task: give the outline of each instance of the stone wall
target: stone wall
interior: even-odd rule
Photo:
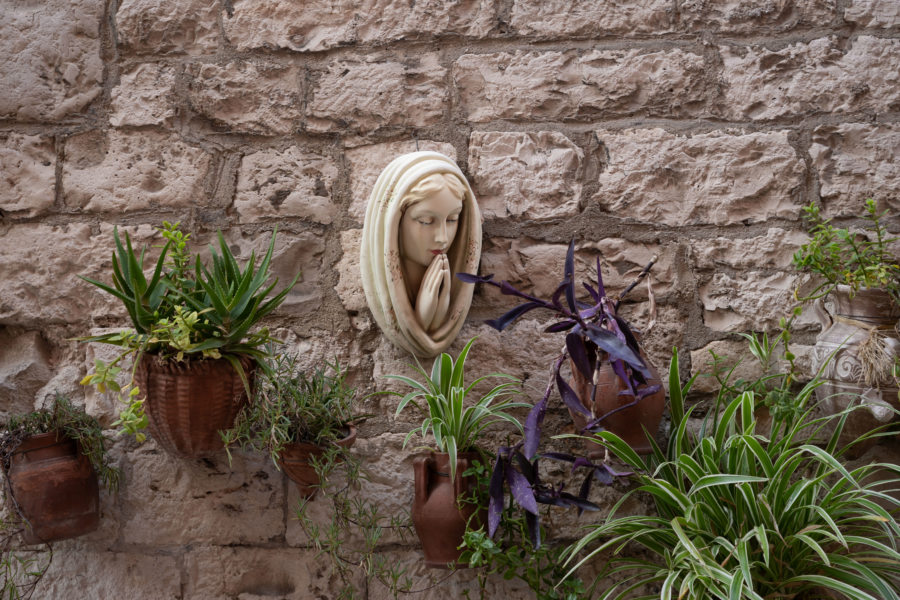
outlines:
[[[310,365],[328,358],[340,359],[363,394],[388,387],[381,375],[409,371],[410,358],[384,341],[367,310],[358,273],[358,248],[367,195],[380,170],[398,153],[433,148],[454,157],[470,178],[484,211],[483,271],[543,294],[556,287],[568,240],[575,238],[583,271],[599,253],[610,289],[621,290],[654,253],[655,327],[644,336],[650,358],[664,368],[673,346],[681,347],[688,369],[703,366],[707,347],[734,351],[739,330],[773,331],[790,309],[797,278],[789,259],[804,238],[799,207],[820,200],[826,214],[847,221],[869,195],[897,216],[900,206],[900,4],[893,0],[466,0],[273,2],[265,0],[0,0],[0,281],[0,386],[3,415],[44,405],[55,390],[68,393],[107,425],[116,418],[116,404],[77,385],[101,349],[71,339],[126,323],[124,311],[77,276],[108,278],[114,225],[144,244],[156,243],[153,225],[180,220],[202,245],[219,229],[245,258],[279,228],[275,273],[284,279],[300,268],[304,276],[270,324]],[[292,518],[298,495],[267,458],[246,454],[201,461],[174,460],[151,440],[141,445],[119,437],[113,452],[126,477],[119,495],[104,495],[101,530],[80,539],[56,544],[53,562],[36,598],[331,598],[333,581]],[[493,289],[480,289],[454,352],[472,335],[480,336],[469,363],[473,374],[502,370],[522,378],[532,397],[545,385],[549,358],[563,340],[540,334],[542,317],[535,314],[501,335],[481,324],[512,304]],[[394,399],[367,398],[362,409],[375,414],[363,427],[357,448],[375,474],[367,492],[389,512],[399,512],[411,502],[411,451],[400,448],[413,417],[393,418]],[[388,538],[383,553],[426,582],[414,543]],[[472,574],[458,573],[419,598],[455,597],[474,586]],[[639,328],[648,325],[647,291],[641,286],[624,309]],[[488,597],[528,597],[519,585],[491,579]],[[814,326],[801,321],[799,346],[811,342]],[[377,584],[363,590],[363,598],[387,596]],[[602,490],[598,501],[612,503],[621,490]]]

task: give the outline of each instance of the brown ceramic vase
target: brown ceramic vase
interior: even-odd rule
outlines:
[[[591,384],[572,364],[572,386],[584,406],[592,411],[597,417],[618,410],[603,421],[604,428],[620,436],[637,454],[649,454],[653,451],[647,435],[655,436],[665,407],[665,390],[661,386],[660,391],[640,399],[634,407],[616,410],[634,401],[634,396],[629,394],[619,394],[627,388],[607,362],[601,366],[592,406],[587,400],[590,396]],[[642,352],[641,356],[651,374],[647,384],[639,386],[638,391],[646,386],[662,384],[658,372]],[[588,422],[587,417],[570,411],[576,429],[580,431]],[[589,455],[595,456],[601,452],[597,443],[587,442],[587,448]]]
[[[412,512],[412,520],[423,550],[426,566],[435,568],[466,567],[466,563],[459,563],[460,549],[467,523],[476,511],[476,505],[469,503],[463,504],[461,509],[457,500],[460,496],[469,494],[476,483],[473,476],[462,477],[462,473],[468,469],[479,456],[477,452],[457,453],[456,479],[451,482],[449,475],[450,465],[449,454],[433,452],[415,457],[414,462],[415,491]],[[484,522],[486,511],[482,506],[475,518]]]
[[[53,432],[31,436],[24,441],[11,453],[9,469],[7,475],[12,495],[20,513],[27,522],[23,536],[27,544],[49,542],[79,536],[96,530],[99,525],[99,489],[96,475],[88,458],[81,454],[75,441],[61,434]]]
[[[813,352],[814,368],[820,370],[824,384],[816,389],[817,400],[827,413],[834,414],[841,412],[849,406],[863,404],[864,408],[851,412],[844,426],[841,442],[846,443],[855,439],[867,432],[892,420],[895,414],[894,409],[900,409],[897,382],[887,373],[871,386],[865,383],[863,363],[860,359],[860,347],[874,335],[885,352],[895,361],[900,354],[900,337],[896,329],[900,311],[887,292],[877,289],[861,289],[851,299],[849,286],[840,285],[832,293],[833,309],[829,312],[821,300],[816,303],[816,311],[823,328],[817,339]],[[858,445],[855,452],[861,452],[864,448]]]
[[[225,447],[218,431],[231,428],[238,413],[248,399],[242,380],[231,364],[226,359],[207,359],[178,362],[174,361],[159,362],[156,356],[144,354],[140,359],[134,378],[145,397],[145,406],[151,434],[166,451],[176,456],[194,458],[214,455]],[[241,357],[240,361],[251,384],[256,362],[248,357]]]
[[[316,495],[320,481],[318,474],[310,462],[311,458],[320,456],[325,453],[325,449],[315,444],[307,442],[298,442],[285,445],[280,454],[278,465],[295,484],[301,496],[308,500],[312,500]],[[357,435],[357,428],[353,425],[347,425],[347,434],[343,439],[333,441],[335,445],[345,448],[350,448],[355,442]]]

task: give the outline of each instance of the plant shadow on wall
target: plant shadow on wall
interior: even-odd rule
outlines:
[[[143,430],[148,424],[157,442],[173,455],[198,457],[217,452],[223,447],[218,431],[232,427],[236,415],[249,394],[255,361],[267,357],[265,345],[273,341],[266,328],[251,331],[261,320],[279,306],[299,278],[299,273],[284,289],[272,296],[278,281],[269,282],[276,231],[258,265],[254,252],[244,267],[239,264],[219,231],[219,250],[210,245],[211,267],[188,251],[190,236],[179,229],[179,224],[164,222],[159,231],[166,240],[150,276],[144,274],[145,249],[138,256],[127,233],[124,246],[114,228],[115,251],[112,256],[113,285],[83,278],[124,303],[133,328],[81,339],[88,342],[102,342],[124,348],[109,364],[98,359],[92,372],[81,383],[95,385],[100,392],[110,390],[120,395],[126,406],[116,424],[142,442],[145,437]],[[132,359],[129,382],[121,387],[116,379],[128,359]]]
[[[809,400],[821,382],[815,379],[792,394],[794,410],[774,411],[770,433],[761,432],[754,414],[764,382],[754,381],[731,386],[725,376],[714,410],[709,411],[696,434],[688,426],[695,407],[685,410],[685,399],[695,378],[682,386],[678,377],[678,354],[674,351],[670,367],[671,435],[665,450],[656,446],[645,460],[609,430],[596,434],[600,443],[632,467],[639,485],[613,507],[608,517],[567,550],[567,564],[573,571],[599,553],[612,552],[612,557],[600,578],[611,578],[617,582],[599,596],[604,599],[651,598],[734,599],[738,600],[846,598],[872,600],[897,599],[900,582],[900,524],[897,520],[900,466],[878,462],[848,469],[843,462],[848,448],[838,446],[841,429],[853,409],[826,418],[814,418]],[[655,502],[657,515],[617,516],[617,512],[634,493],[648,493]],[[820,437],[832,420],[837,422],[822,448],[809,441]],[[638,558],[637,548],[649,553],[654,559]],[[868,436],[882,435],[877,429]]]
[[[64,396],[56,395],[51,408],[11,418],[0,427],[0,462],[5,478],[3,494],[5,510],[0,523],[0,584],[3,598],[24,600],[32,597],[39,581],[49,567],[53,556],[51,542],[83,535],[96,530],[100,523],[100,503],[98,477],[110,494],[117,490],[120,477],[120,471],[112,466],[106,448],[107,441],[98,422]]]

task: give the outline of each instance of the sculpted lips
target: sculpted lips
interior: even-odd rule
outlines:
[[[431,253],[436,256],[444,253],[444,251],[440,249],[434,249],[430,251],[432,252]]]

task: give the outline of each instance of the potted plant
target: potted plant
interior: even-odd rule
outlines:
[[[646,360],[631,326],[617,314],[620,300],[637,282],[628,287],[617,300],[608,297],[604,286],[598,256],[596,286],[585,282],[583,287],[589,292],[591,304],[577,299],[574,266],[574,240],[568,247],[564,268],[564,277],[550,300],[541,299],[518,290],[507,281],[495,282],[492,275],[481,276],[463,273],[456,274],[463,282],[487,284],[499,288],[502,294],[515,296],[526,301],[499,317],[486,323],[501,332],[526,313],[536,309],[550,310],[559,319],[544,330],[549,333],[566,332],[564,352],[552,362],[551,378],[579,430],[594,431],[605,428],[618,432],[636,451],[646,454],[652,450],[647,436],[655,436],[665,406],[665,394],[656,371]],[[548,386],[546,395],[535,407],[529,420],[538,425],[546,411],[552,387]],[[571,365],[574,388],[565,380],[560,371],[567,357]],[[537,439],[532,437],[525,453],[529,458],[535,454]],[[639,275],[638,281],[643,278],[655,262],[655,257]]]
[[[882,222],[885,213],[879,214],[874,200],[868,199],[865,205],[866,226],[862,231],[834,227],[829,219],[823,219],[818,208],[814,203],[804,208],[811,238],[794,255],[794,266],[816,276],[819,282],[816,288],[802,300],[815,300],[815,310],[823,326],[814,349],[814,368],[821,369],[824,383],[816,392],[820,402],[832,413],[838,413],[852,403],[861,401],[869,410],[854,412],[844,431],[846,440],[852,439],[892,419],[900,405],[898,383],[900,360],[900,334],[896,330],[900,312],[900,261],[888,251],[888,244],[896,240],[889,235]],[[825,310],[824,296],[831,296],[833,312]]]
[[[261,362],[251,401],[239,413],[233,428],[221,433],[227,451],[236,446],[243,449],[264,452],[296,483],[302,497],[311,499],[315,496],[320,480],[315,461],[321,461],[329,448],[339,453],[353,446],[357,433],[355,423],[365,416],[354,414],[353,408],[356,392],[346,384],[346,372],[335,361],[306,374],[300,368],[297,354],[279,353]]]
[[[99,525],[99,497],[98,476],[110,492],[118,488],[119,471],[111,466],[102,430],[97,421],[72,404],[68,398],[57,395],[50,410],[42,410],[9,419],[0,430],[0,464],[9,484],[11,507],[24,523],[22,534],[27,544],[44,543],[77,536],[94,531]]]
[[[430,376],[417,364],[415,369],[422,379],[418,380],[399,375],[386,376],[411,386],[412,391],[403,396],[396,410],[397,417],[411,404],[426,414],[421,426],[411,430],[404,440],[404,447],[415,433],[423,438],[432,437],[437,450],[418,456],[414,461],[415,491],[412,512],[413,523],[423,548],[426,566],[435,567],[459,566],[460,547],[468,520],[483,509],[472,503],[460,504],[459,497],[470,495],[475,478],[464,474],[481,456],[476,444],[483,430],[493,423],[507,422],[521,429],[518,420],[506,411],[529,405],[511,400],[507,397],[515,393],[518,380],[506,374],[495,373],[466,384],[464,376],[465,362],[475,338],[468,342],[455,360],[446,352],[436,358]],[[494,387],[466,407],[466,401],[476,387],[490,376],[508,380]]]
[[[181,232],[178,225],[165,222],[160,230],[166,242],[149,277],[144,272],[144,251],[137,255],[126,233],[124,246],[114,229],[115,251],[112,258],[113,284],[83,278],[122,301],[130,317],[133,328],[83,339],[90,342],[104,342],[124,349],[110,364],[97,359],[94,370],[81,383],[96,385],[101,392],[110,389],[121,394],[127,405],[116,424],[142,441],[145,436],[141,431],[147,425],[158,442],[172,454],[191,457],[204,456],[222,449],[223,444],[218,432],[231,426],[249,392],[255,360],[266,357],[265,344],[273,340],[266,328],[250,331],[282,302],[300,275],[274,296],[268,297],[278,282],[268,283],[276,232],[272,236],[267,252],[257,266],[255,252],[243,268],[237,261],[219,231],[219,251],[210,246],[212,264],[209,268],[198,256],[192,257],[186,248],[191,234]],[[132,358],[130,382],[122,388],[115,380],[126,357]]]
[[[630,598],[635,591],[651,585],[661,598],[758,600],[762,598],[807,599],[828,597],[897,600],[900,581],[900,523],[897,519],[900,500],[884,491],[896,487],[900,466],[875,462],[852,468],[842,463],[846,452],[837,441],[847,414],[812,420],[808,402],[819,382],[814,380],[795,392],[800,414],[773,415],[773,435],[759,435],[753,409],[758,403],[752,388],[734,395],[726,388],[721,389],[714,409],[708,412],[697,435],[688,425],[695,408],[685,409],[685,398],[695,378],[682,385],[678,378],[678,353],[674,352],[670,368],[671,435],[665,450],[658,447],[646,459],[634,453],[623,440],[608,430],[597,434],[601,442],[634,469],[638,485],[617,502],[604,522],[594,526],[566,552],[570,572],[598,555],[612,554],[598,580],[616,572],[616,582],[602,591],[600,599]],[[656,506],[656,515],[617,515],[634,493],[649,493]],[[819,434],[829,419],[838,422],[824,449],[806,441]]]

